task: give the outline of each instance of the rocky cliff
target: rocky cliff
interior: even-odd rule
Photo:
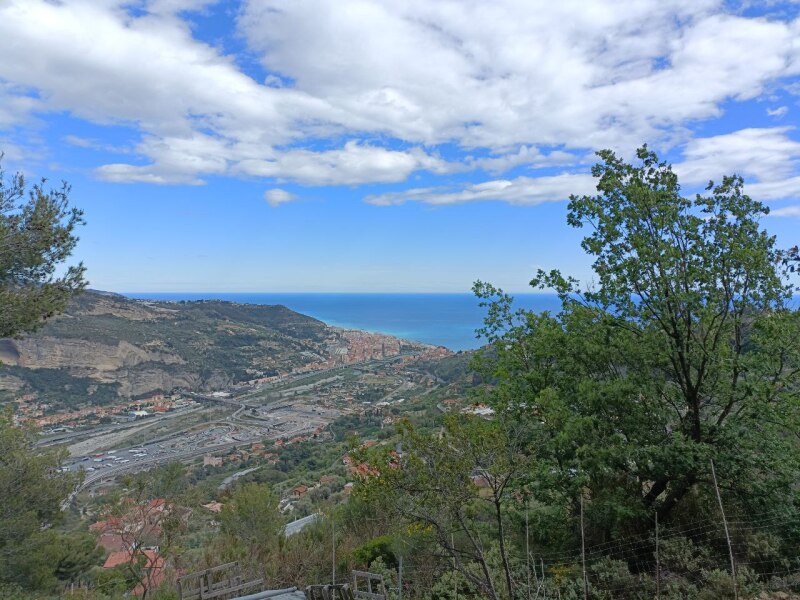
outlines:
[[[74,300],[66,312],[49,322],[37,333],[18,339],[0,339],[0,399],[9,400],[26,395],[64,406],[77,405],[90,401],[101,403],[180,388],[199,391],[219,389],[238,382],[285,373],[309,363],[327,359],[331,348],[346,347],[348,343],[340,331],[281,306],[248,305],[217,301],[207,301],[178,303],[133,300],[105,293],[87,292]]]

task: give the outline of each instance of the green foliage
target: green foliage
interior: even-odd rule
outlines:
[[[83,223],[81,211],[69,206],[70,187],[65,182],[59,189],[45,190],[45,180],[28,188],[22,174],[18,173],[7,179],[0,167],[0,338],[13,336],[39,328],[44,320],[63,310],[70,298],[85,287],[84,267],[80,264],[62,269],[64,263],[70,256],[78,240],[74,233],[76,227]]]
[[[523,592],[517,557],[529,548],[544,555],[579,555],[582,537],[593,551],[587,579],[594,598],[652,598],[655,593],[653,574],[653,526],[656,519],[674,533],[661,543],[663,598],[729,597],[733,590],[724,536],[716,526],[681,537],[697,521],[719,524],[719,508],[709,466],[713,459],[726,512],[733,520],[767,512],[785,527],[763,527],[757,535],[733,527],[734,560],[763,566],[761,575],[743,565],[737,570],[740,594],[748,594],[766,584],[769,570],[792,573],[800,509],[796,485],[800,469],[800,315],[788,305],[790,254],[778,252],[774,239],[759,225],[767,207],[745,195],[741,177],[726,177],[694,197],[684,197],[672,168],[643,146],[636,164],[628,164],[607,150],[592,171],[598,181],[597,194],[570,198],[568,223],[588,229],[581,246],[594,259],[594,285],[587,288],[557,271],[539,271],[530,285],[556,291],[562,302],[558,314],[514,310],[513,298],[489,284],[477,281],[474,289],[488,313],[482,333],[489,345],[476,353],[472,363],[481,378],[475,397],[496,409],[492,422],[448,420],[433,436],[405,425],[402,431],[404,455],[401,461],[383,449],[367,459],[373,470],[359,493],[395,516],[396,525],[414,526],[426,533],[442,555],[455,561],[455,571],[483,597],[512,598]],[[563,598],[583,598],[583,575],[575,561],[548,567],[548,593]],[[478,489],[471,480],[484,475],[489,483]]]
[[[100,406],[119,402],[118,391],[120,387],[119,383],[103,383],[87,377],[82,377],[72,374],[66,369],[29,369],[17,366],[5,365],[2,369],[2,375],[12,376],[21,379],[26,387],[26,392],[34,393],[39,400],[49,403],[55,408],[74,407],[89,400],[94,405]]]
[[[696,575],[713,566],[708,547],[698,547],[691,539],[684,537],[676,537],[671,539],[665,540],[661,543],[660,555],[665,569],[678,573]]]
[[[37,596],[31,596],[31,593],[24,590],[19,585],[4,583],[0,583],[0,598],[7,600],[31,600]]]
[[[531,451],[524,436],[512,423],[501,420],[489,421],[478,418],[446,418],[440,435],[432,436],[417,430],[407,422],[401,424],[404,453],[402,457],[384,448],[372,453],[356,453],[357,460],[367,460],[373,475],[358,491],[364,498],[378,503],[392,513],[404,535],[422,535],[433,538],[446,554],[456,561],[458,571],[488,598],[502,597],[489,564],[490,558],[481,539],[487,533],[496,539],[503,577],[500,583],[508,597],[514,596],[513,568],[506,544],[505,513],[514,500],[513,490],[524,483],[525,474],[531,465]]]
[[[373,539],[360,546],[353,551],[353,558],[356,563],[365,567],[368,566],[376,560],[380,558],[384,564],[394,568],[398,564],[393,549],[394,538],[389,535],[384,535]]]
[[[262,557],[276,547],[281,528],[277,509],[278,501],[268,486],[253,483],[249,483],[236,488],[224,507],[220,516],[222,531],[233,544],[247,550],[253,556]]]
[[[62,520],[61,503],[69,494],[77,482],[74,476],[57,472],[64,453],[53,451],[33,451],[33,433],[14,426],[10,414],[6,412],[0,415],[0,496],[3,500],[3,509],[0,513],[0,583],[15,584],[29,590],[53,590],[59,582],[75,580],[80,573],[90,567],[98,558],[92,536],[59,534],[52,527]]]
[[[744,195],[741,178],[725,177],[720,185],[708,185],[708,195],[684,198],[672,169],[644,147],[639,152],[640,166],[627,165],[607,150],[599,153],[603,162],[592,170],[599,179],[597,196],[571,197],[569,223],[592,228],[582,247],[595,258],[596,287],[583,292],[576,281],[555,271],[538,273],[531,285],[559,292],[563,310],[558,316],[513,311],[510,297],[487,284],[476,283],[476,292],[490,307],[484,335],[493,343],[493,355],[483,352],[475,364],[499,384],[489,398],[497,407],[525,418],[542,445],[542,452],[557,466],[540,475],[541,489],[575,498],[581,489],[591,490],[590,518],[598,533],[606,536],[657,510],[663,520],[694,490],[708,495],[709,459],[714,459],[731,498],[750,510],[793,505],[795,497],[790,490],[798,472],[797,430],[800,359],[800,314],[783,306],[789,290],[772,238],[758,226],[766,207]]]

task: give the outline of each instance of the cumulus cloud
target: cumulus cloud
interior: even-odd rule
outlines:
[[[446,162],[436,157],[430,156],[419,149],[408,151],[396,151],[359,143],[355,141],[349,141],[341,149],[319,152],[304,150],[290,150],[279,154],[272,160],[247,159],[239,162],[236,168],[246,174],[250,175],[290,180],[309,185],[355,185],[367,183],[390,183],[404,181],[412,172],[422,169],[440,174],[447,173],[451,168]]]
[[[799,178],[795,176],[800,158],[800,143],[790,138],[788,134],[793,130],[789,127],[747,128],[727,134],[693,140],[683,149],[684,161],[675,165],[675,169],[684,183],[703,184],[711,179],[719,181],[723,175],[738,174],[748,179],[747,192],[754,197],[767,200],[784,198],[797,193]]]
[[[275,207],[288,202],[292,201],[296,198],[295,195],[285,190],[279,188],[275,188],[266,191],[264,194],[264,198],[270,206]]]
[[[723,100],[756,96],[770,80],[797,72],[796,24],[746,18],[720,13],[718,2],[644,1],[625,3],[576,1],[531,3],[512,0],[494,3],[453,1],[364,2],[347,0],[332,4],[320,1],[249,0],[239,23],[252,48],[261,54],[264,67],[289,75],[300,88],[349,113],[358,112],[372,129],[386,130],[397,137],[432,144],[454,140],[464,146],[502,150],[521,145],[564,144],[567,148],[630,147],[662,136],[665,129],[683,122],[720,115]]]
[[[244,71],[234,57],[196,36],[185,16],[215,4],[209,0],[62,0],[11,0],[0,7],[0,129],[15,127],[47,113],[65,113],[98,125],[124,125],[134,131],[135,160],[97,166],[96,176],[113,182],[200,183],[209,175],[260,177],[309,185],[353,185],[403,182],[419,170],[439,175],[478,169],[497,179],[514,167],[585,169],[586,154],[605,146],[627,153],[646,140],[655,146],[687,145],[683,170],[691,181],[707,166],[747,169],[758,185],[770,186],[794,176],[795,159],[778,160],[782,148],[797,156],[788,130],[721,138],[692,139],[686,125],[722,115],[724,102],[754,99],[800,72],[800,21],[754,18],[728,12],[719,0],[636,0],[624,3],[599,0],[529,1],[411,0],[407,2],[347,0],[244,0],[235,25],[248,54],[261,62],[263,76]],[[725,153],[714,145],[723,141],[756,144],[747,161],[768,157],[768,164],[759,168],[745,160],[745,148]],[[437,152],[445,147],[453,152],[442,159]],[[442,202],[454,192],[435,192]],[[782,106],[769,113],[779,119]]]
[[[446,205],[482,201],[499,201],[521,205],[533,205],[549,202],[563,201],[573,194],[591,194],[595,189],[595,181],[590,175],[580,174],[564,174],[555,176],[529,177],[520,177],[510,180],[492,180],[469,185],[456,190],[439,187],[415,188],[406,191],[366,196],[365,201],[373,205],[384,206],[394,205],[412,201],[435,205]]]

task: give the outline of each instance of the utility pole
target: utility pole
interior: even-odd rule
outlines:
[[[710,461],[712,476],[720,509],[730,557],[731,573],[734,595],[734,599],[738,600],[738,590],[736,573],[734,556],[726,518],[717,481],[713,459]]]

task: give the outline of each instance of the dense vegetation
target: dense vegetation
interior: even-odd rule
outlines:
[[[538,272],[531,285],[557,291],[563,306],[558,315],[513,311],[512,298],[488,284],[476,283],[475,292],[485,300],[489,315],[483,333],[491,344],[474,365],[492,385],[483,389],[483,399],[496,409],[492,422],[454,419],[433,436],[408,426],[403,432],[406,454],[401,460],[387,452],[371,460],[378,475],[364,486],[364,495],[396,518],[398,536],[423,531],[413,542],[447,559],[441,563],[463,594],[494,598],[528,597],[543,580],[552,597],[637,598],[723,598],[767,588],[800,586],[798,557],[800,448],[800,315],[787,304],[792,288],[772,239],[757,222],[768,209],[744,194],[741,178],[728,177],[694,198],[683,198],[675,173],[644,147],[638,165],[628,165],[606,150],[593,172],[598,179],[598,195],[571,198],[568,223],[589,229],[582,248],[594,258],[595,286],[586,288],[558,272]],[[730,555],[721,509],[725,508],[731,539]],[[661,526],[662,546],[656,553],[656,525]]]

